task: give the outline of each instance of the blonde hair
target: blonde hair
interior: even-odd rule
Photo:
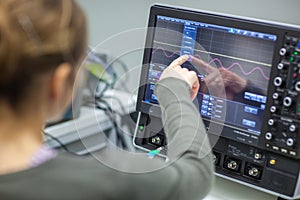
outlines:
[[[5,98],[12,103],[18,103],[22,94],[26,91],[26,87],[30,85],[30,80],[34,79],[37,73],[50,70],[62,63],[67,62],[75,66],[79,64],[86,50],[87,40],[86,20],[83,12],[74,0],[0,0],[0,72],[0,98]]]

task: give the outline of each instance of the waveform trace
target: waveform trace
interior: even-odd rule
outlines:
[[[240,63],[236,62],[232,63],[230,66],[226,67],[224,65],[220,59],[216,58],[214,58],[208,62],[209,65],[216,62],[220,65],[219,66],[224,68],[228,70],[230,70],[234,67],[237,66],[241,71],[243,75],[248,76],[252,74],[256,71],[259,71],[262,76],[265,80],[269,80],[269,78],[261,68],[262,67],[255,67],[248,72],[245,71]],[[166,50],[160,47],[156,48],[152,51],[152,54],[154,54],[159,50],[161,50],[163,53],[165,57],[170,58],[174,56],[175,55],[180,55],[180,51],[175,51],[170,54],[167,53]],[[197,54],[193,56],[195,57],[199,57],[197,58],[202,59],[200,55]]]

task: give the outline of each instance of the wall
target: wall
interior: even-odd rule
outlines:
[[[138,83],[138,78],[142,55],[142,48],[144,44],[144,39],[145,35],[143,30],[133,30],[137,28],[145,28],[147,24],[147,20],[149,12],[149,7],[155,2],[182,6],[231,14],[276,21],[300,25],[300,0],[250,0],[246,1],[242,0],[170,0],[130,0],[126,1],[114,0],[105,1],[101,0],[77,0],[83,7],[87,14],[89,22],[90,38],[90,45],[95,48],[98,44],[98,49],[107,51],[113,56],[124,60],[131,70],[130,77],[123,77],[131,89],[135,89]]]

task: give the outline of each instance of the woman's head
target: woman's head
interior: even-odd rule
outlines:
[[[71,84],[76,72],[79,64],[80,64],[86,50],[87,37],[85,15],[74,0],[1,0],[0,3],[0,94],[0,100],[5,101],[14,108],[20,107],[24,99],[28,96],[32,96],[36,92],[37,86],[35,81],[46,74],[54,74],[61,65],[71,67],[69,80]]]

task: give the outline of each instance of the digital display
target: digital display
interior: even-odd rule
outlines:
[[[181,19],[164,16],[156,16],[156,21],[150,61],[147,79],[147,83],[143,103],[158,104],[157,99],[153,93],[156,83],[159,79],[162,72],[172,61],[181,55],[187,54],[191,55],[191,59],[182,66],[196,72],[198,76],[201,86],[197,96],[199,111],[204,121],[218,120],[223,121],[225,127],[233,128],[257,136],[261,133],[262,121],[267,99],[266,97],[274,50],[277,37],[275,35],[252,31]]]

